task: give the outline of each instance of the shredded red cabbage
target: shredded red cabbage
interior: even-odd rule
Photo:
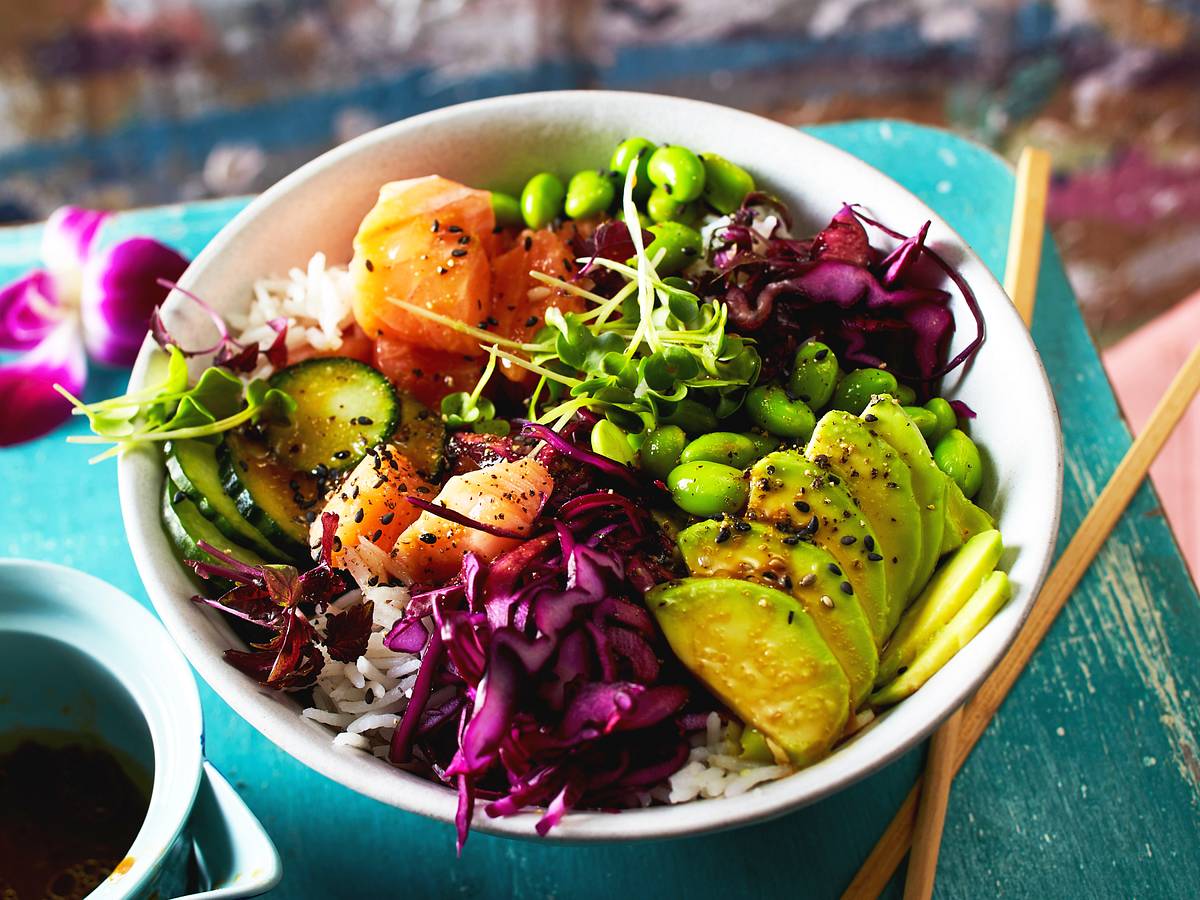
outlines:
[[[717,271],[705,284],[708,291],[725,299],[732,328],[757,338],[768,378],[782,370],[801,341],[816,337],[828,343],[849,364],[884,367],[927,393],[942,376],[970,360],[984,341],[984,323],[976,298],[962,276],[927,244],[928,222],[913,236],[904,236],[862,213],[858,207],[845,205],[822,231],[808,241],[783,237],[780,229],[788,224],[787,210],[776,200],[759,194],[751,195],[716,237],[711,259]],[[944,359],[956,323],[947,306],[951,295],[931,284],[944,274],[962,295],[976,323],[976,338],[950,361]],[[870,245],[867,226],[902,241],[898,247],[885,257]],[[767,228],[771,216],[777,223]]]

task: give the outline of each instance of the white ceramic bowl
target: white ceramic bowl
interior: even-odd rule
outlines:
[[[997,516],[1009,550],[1003,561],[1014,584],[1014,598],[977,637],[916,693],[817,765],[737,797],[612,814],[573,812],[550,834],[549,840],[601,841],[680,836],[758,821],[815,801],[860,779],[914,746],[968,697],[1000,659],[1030,608],[1053,550],[1061,498],[1061,442],[1053,397],[1031,339],[999,285],[962,239],[925,205],[878,171],[840,150],[788,127],[746,113],[695,101],[630,93],[563,92],[521,95],[465,104],[415,117],[364,135],[319,157],[262,194],[216,236],[180,281],[224,313],[246,307],[254,279],[303,265],[318,250],[335,263],[348,262],[354,231],[385,181],[435,173],[473,185],[516,192],[531,173],[551,168],[563,174],[604,164],[617,141],[634,134],[720,153],[752,171],[760,185],[787,200],[798,219],[798,234],[822,227],[846,199],[862,201],[880,221],[909,234],[931,218],[930,240],[971,283],[987,318],[988,340],[968,373],[950,378],[945,391],[981,412],[972,432],[990,461],[982,500]],[[329,735],[300,718],[296,701],[286,695],[268,693],[222,661],[222,651],[238,641],[219,614],[188,601],[195,588],[171,552],[158,518],[163,468],[153,452],[136,452],[120,461],[120,494],[127,533],[139,570],[157,611],[196,669],[239,714],[281,748],[333,780],[385,803],[450,822],[457,802],[453,792],[366,755],[332,747]],[[202,345],[210,327],[191,307],[169,302],[167,314],[172,332],[185,345]],[[473,827],[508,836],[533,837],[533,814],[492,820],[478,814]],[[974,333],[966,306],[956,298],[956,350]],[[133,373],[132,386],[141,384],[150,347],[148,342]]]

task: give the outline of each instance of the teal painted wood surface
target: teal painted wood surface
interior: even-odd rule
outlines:
[[[1142,489],[955,784],[941,857],[938,897],[1194,897],[1200,880],[1200,602],[1150,487]],[[307,770],[262,738],[202,684],[209,756],[231,779],[272,833],[284,858],[286,877],[275,895],[288,898],[372,896],[571,897],[830,897],[840,893],[907,792],[922,760],[918,750],[836,797],[772,822],[729,833],[673,842],[588,848],[513,842],[476,834],[456,861],[451,828],[368,801]],[[5,512],[0,554],[55,560],[93,572],[146,602],[121,529],[113,467],[87,467],[83,450],[62,443],[63,433],[0,454],[0,508]],[[937,209],[998,273],[1003,265],[1013,182],[1011,171],[989,152],[945,133],[897,122],[859,122],[810,129],[888,172]],[[1130,442],[1052,243],[1048,239],[1034,330],[1062,412],[1067,459],[1061,549]],[[128,213],[116,221],[121,233],[149,232],[194,255],[245,201],[225,201]],[[0,280],[37,260],[37,229],[0,232]],[[98,399],[122,389],[126,373],[105,371],[92,378],[87,395]],[[888,892],[899,896],[899,877]]]

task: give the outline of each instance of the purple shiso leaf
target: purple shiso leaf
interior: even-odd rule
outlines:
[[[353,662],[365,654],[372,628],[374,607],[373,601],[366,600],[338,614],[329,614],[326,618],[324,643],[331,658],[340,662]]]
[[[276,336],[271,345],[263,352],[271,366],[278,369],[287,366],[288,356],[287,338],[288,332],[288,319],[279,317],[268,321],[268,325],[276,332]]]
[[[608,220],[599,226],[590,239],[590,245],[583,254],[589,257],[587,262],[576,274],[581,276],[589,274],[597,258],[607,259],[623,263],[635,255],[635,248],[629,228],[624,221]],[[642,233],[643,246],[648,246],[654,236],[643,228]]]
[[[58,324],[33,349],[0,366],[0,446],[9,446],[39,437],[51,431],[66,420],[71,414],[72,404],[53,388],[56,383],[75,396],[82,394],[87,374],[87,362],[77,324],[69,319]]]
[[[410,699],[400,722],[394,731],[389,751],[389,760],[393,763],[403,763],[408,761],[411,755],[412,741],[432,690],[434,674],[441,661],[443,654],[443,644],[441,634],[435,633],[430,640],[414,682]]]
[[[203,561],[187,561],[200,578],[216,577],[242,584],[254,584],[266,589],[266,584],[261,569],[246,564],[201,539],[197,544],[200,550],[224,565],[217,565]]]
[[[520,540],[525,540],[529,535],[485,523],[480,522],[462,513],[411,494],[405,494],[404,499],[415,507],[451,522],[499,537]]]
[[[522,433],[528,433],[544,441],[566,456],[634,485],[639,483],[629,467],[571,443],[549,427],[534,423],[526,423],[522,428]]]
[[[112,215],[108,212],[70,206],[57,208],[48,218],[42,232],[41,251],[42,259],[56,280],[62,279],[65,284],[72,285],[77,289],[81,272],[91,253],[99,231]]]
[[[0,288],[0,350],[22,351],[31,349],[41,342],[54,327],[55,323],[51,314],[56,312],[57,296],[53,279],[46,270],[37,269]]]
[[[869,263],[871,250],[866,231],[850,205],[844,205],[825,228],[817,235],[812,248],[812,255],[819,260],[841,261],[856,267],[864,267]]]
[[[171,281],[181,277],[189,262],[174,250],[152,239],[136,237],[121,242],[89,258],[84,268],[80,301],[85,340],[89,354],[99,362],[114,366],[129,366],[134,361],[147,332],[152,314],[165,298],[168,291],[159,283],[159,279]]]
[[[964,401],[958,400],[952,400],[948,403],[955,413],[956,417],[971,420],[977,417],[976,412],[968,405]]]

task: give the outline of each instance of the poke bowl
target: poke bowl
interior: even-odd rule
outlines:
[[[309,163],[251,202],[196,258],[164,305],[130,379],[137,440],[118,434],[120,497],[129,543],[155,609],[196,670],[248,723],[307,766],[382,803],[483,832],[543,840],[608,841],[681,836],[756,822],[816,801],[861,779],[914,746],[965,701],[998,662],[1028,613],[1052,555],[1061,501],[1062,445],[1051,391],[1029,333],[983,262],[933,211],[877,170],[820,140],[747,113],[678,98],[613,92],[552,92],[474,102],[415,117],[356,138]]]

